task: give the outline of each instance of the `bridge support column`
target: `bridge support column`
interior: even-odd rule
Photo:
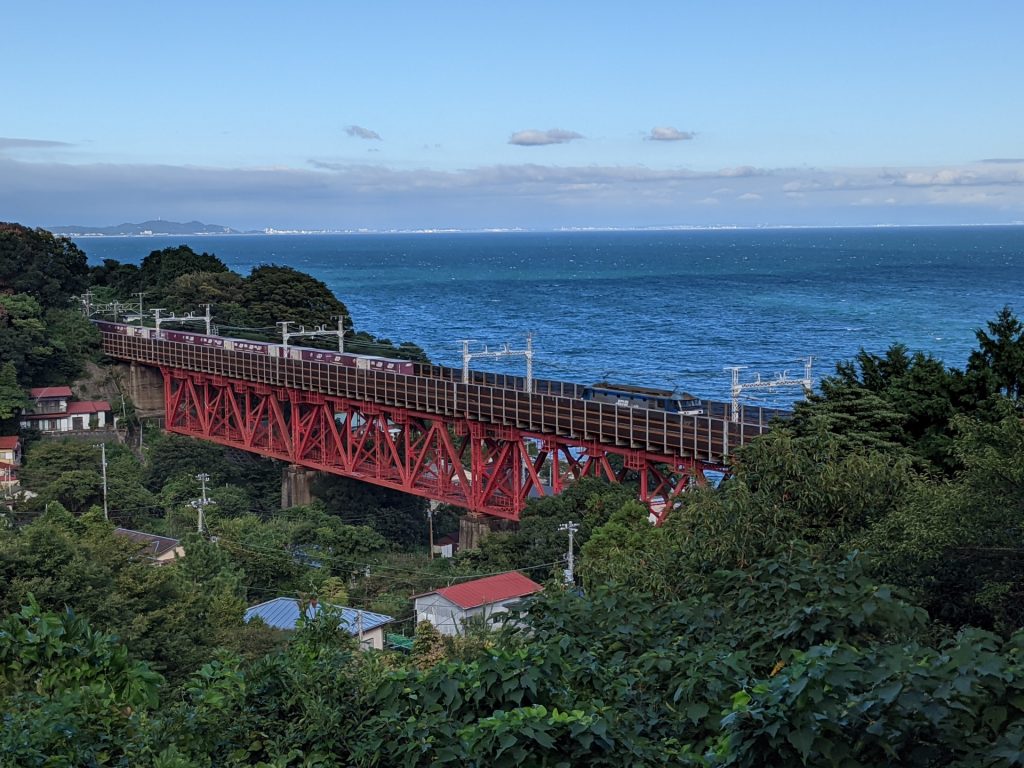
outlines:
[[[307,505],[312,502],[311,482],[318,473],[314,470],[292,464],[284,468],[282,475],[281,498],[281,509],[287,509],[294,506]]]
[[[483,538],[491,532],[491,525],[486,517],[475,515],[465,515],[460,518],[459,533],[459,550],[472,550],[478,548]]]
[[[165,411],[164,392],[164,380],[159,369],[131,362],[128,368],[127,391],[139,415],[143,417],[154,416],[163,416]]]

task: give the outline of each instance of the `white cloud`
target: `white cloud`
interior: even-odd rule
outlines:
[[[673,127],[665,126],[653,127],[650,133],[645,139],[652,141],[683,141],[695,139],[695,133],[689,132],[681,131]]]
[[[882,180],[894,185],[931,187],[940,186],[973,186],[997,184],[1001,185],[1024,184],[1024,167],[1012,167],[1012,163],[934,169],[915,169],[896,171],[886,171],[879,176]]]
[[[21,138],[0,137],[0,152],[7,150],[30,149],[44,149],[75,146],[72,144],[61,141]]]
[[[574,140],[584,138],[584,136],[574,131],[558,129],[551,129],[544,131],[532,129],[515,132],[510,137],[508,143],[513,145],[524,146],[540,146],[567,143]]]
[[[717,172],[722,177],[736,178],[767,175],[769,171],[751,166],[736,166],[738,167],[726,168]]]
[[[380,135],[374,131],[358,125],[351,125],[346,127],[346,133],[350,136],[366,140],[382,140]]]
[[[799,192],[807,190],[819,189],[822,185],[817,180],[809,179],[800,179],[787,182],[781,187],[784,192]]]
[[[376,161],[354,163],[314,157],[305,168],[236,168],[17,160],[0,154],[0,208],[4,218],[36,226],[76,223],[88,225],[155,218],[216,221],[238,228],[383,228],[508,226],[543,227],[622,225],[627,226],[712,224],[963,223],[1024,220],[1024,184],[1014,181],[1015,165],[988,165],[989,176],[978,165],[945,168],[761,169],[746,166],[704,171],[675,167],[520,164],[482,166],[456,170],[393,168]],[[948,184],[951,179],[969,177],[959,171],[970,171],[971,184]]]

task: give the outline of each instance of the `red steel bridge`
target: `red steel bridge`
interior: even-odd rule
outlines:
[[[636,480],[641,500],[649,506],[657,523],[671,507],[671,499],[693,482],[705,482],[705,471],[726,471],[730,451],[761,434],[778,411],[745,407],[738,422],[731,421],[728,403],[705,403],[702,415],[690,415],[583,400],[584,385],[535,379],[529,393],[523,378],[475,371],[465,384],[460,369],[414,363],[412,375],[213,347],[135,335],[132,326],[99,322],[104,352],[113,358],[159,368],[164,381],[165,429],[309,468],[342,475],[465,508],[477,514],[517,521],[528,497],[557,494],[571,481],[593,475],[614,482]]]

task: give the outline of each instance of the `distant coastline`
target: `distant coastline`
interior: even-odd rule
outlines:
[[[800,225],[674,225],[643,227],[565,227],[552,229],[500,228],[461,229],[451,228],[379,229],[283,229],[268,227],[262,229],[240,230],[221,225],[208,225],[197,221],[184,223],[157,220],[133,224],[128,223],[103,227],[92,227],[77,225],[46,227],[52,234],[74,238],[127,237],[146,238],[177,236],[242,236],[265,235],[271,236],[406,235],[422,234],[429,235],[543,233],[634,232],[735,231],[818,230],[922,229],[996,227],[1023,227],[1024,221],[959,224],[904,224]]]

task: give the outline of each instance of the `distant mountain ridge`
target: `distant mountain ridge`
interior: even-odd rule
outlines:
[[[146,236],[151,235],[240,234],[239,231],[222,225],[210,224],[194,221],[184,223],[162,220],[151,220],[140,223],[125,223],[104,227],[94,227],[79,225],[68,225],[47,228],[56,235],[95,235],[118,236],[131,235]]]

